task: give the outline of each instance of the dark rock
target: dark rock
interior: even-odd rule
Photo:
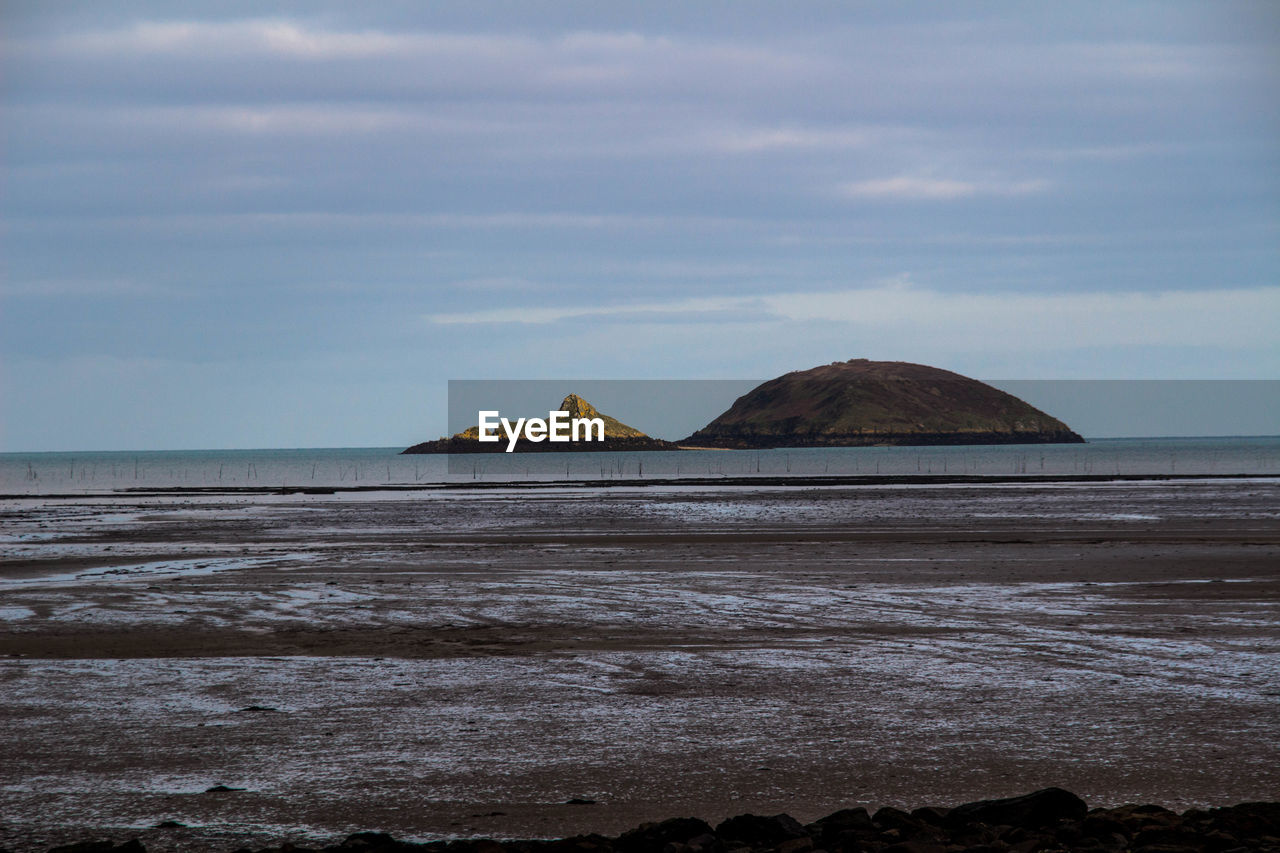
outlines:
[[[961,826],[967,823],[1006,824],[1019,827],[1038,828],[1053,824],[1060,820],[1081,820],[1085,818],[1088,810],[1086,805],[1078,796],[1059,788],[1049,788],[1026,795],[1002,799],[979,801],[958,806],[946,815],[946,823],[952,827]]]
[[[716,827],[716,833],[724,839],[745,842],[753,847],[770,846],[789,839],[805,837],[804,827],[790,815],[782,814],[767,817],[750,814],[744,814],[726,820]]]
[[[1116,833],[1105,837],[1096,839],[1097,845],[1109,851],[1118,851],[1125,850],[1129,847],[1128,837],[1122,834]]]
[[[809,853],[814,847],[812,838],[805,836],[799,838],[795,838],[784,841],[778,843],[775,848],[778,853]]]
[[[1061,844],[1065,846],[1078,846],[1084,837],[1081,821],[1067,820],[1060,820],[1052,827],[1053,837]]]
[[[884,853],[947,853],[947,847],[941,843],[925,840],[916,839],[897,843],[885,848]]]
[[[674,843],[685,844],[711,849],[703,839],[710,839],[714,845],[720,844],[709,824],[702,820],[691,818],[673,818],[657,823],[644,824],[621,835],[613,846],[624,853],[644,853],[663,850],[665,845]],[[691,844],[696,839],[700,841],[698,845]]]
[[[844,809],[822,818],[804,827],[806,832],[828,848],[844,851],[848,850],[850,842],[854,840],[860,835],[867,835],[875,832],[875,828],[866,808]]]
[[[1139,832],[1133,839],[1132,844],[1135,848],[1165,845],[1182,846],[1198,846],[1200,835],[1194,829],[1181,827],[1154,827]]]
[[[482,838],[478,839],[467,839],[451,841],[445,844],[442,849],[448,853],[499,853],[504,849],[500,843],[491,839]],[[388,850],[402,850],[413,849],[413,845],[403,842],[393,842],[394,847],[383,847],[377,849]],[[566,841],[549,842],[549,846],[560,844],[566,844]]]
[[[1052,839],[1041,836],[1033,836],[1013,845],[1009,849],[1009,853],[1041,853],[1041,851],[1054,851],[1054,853],[1063,849]]]
[[[342,847],[348,849],[371,850],[389,849],[397,847],[399,843],[389,833],[366,831],[349,835],[342,843]]]
[[[601,851],[611,851],[615,848],[613,840],[597,834],[589,834],[550,842],[541,848],[540,853],[601,853]],[[478,850],[474,853],[501,853],[505,848],[498,842],[485,839],[492,846],[492,850]]]
[[[836,853],[863,853],[873,847],[878,850],[881,845],[875,841],[874,828],[869,833],[846,830],[827,836],[821,841],[825,848]]]
[[[1211,809],[1209,815],[1212,827],[1231,833],[1240,838],[1265,835],[1280,836],[1280,803],[1262,802],[1245,803],[1230,807]]]
[[[1116,834],[1127,837],[1128,829],[1125,823],[1106,812],[1098,810],[1087,815],[1081,823],[1081,831],[1084,836],[1104,839]]]
[[[715,830],[698,818],[678,818],[642,825],[614,839],[594,834],[551,840],[497,840],[485,838],[417,843],[401,842],[382,832],[359,832],[322,853],[1067,853],[1280,853],[1280,803],[1246,803],[1226,808],[1192,809],[1180,815],[1156,805],[1131,805],[1088,811],[1076,796],[1056,788],[1020,797],[966,804],[953,810],[921,808],[910,813],[888,806],[870,817],[862,807],[838,811],[804,827],[784,813],[770,817],[745,814],[724,821]],[[136,838],[118,845],[106,839],[56,847],[49,853],[146,853],[144,846]],[[305,848],[287,844],[257,853],[313,853]],[[169,819],[156,828],[180,827],[180,822]]]
[[[897,830],[902,838],[912,838],[927,829],[928,825],[923,821],[902,810],[892,807],[883,807],[876,812],[872,819],[874,825],[883,830]]]
[[[575,797],[576,798],[571,798],[565,801],[565,804],[574,805],[594,805],[598,803],[595,800]]]
[[[1162,806],[1155,804],[1145,804],[1136,806],[1132,810],[1134,814],[1150,814],[1171,815],[1176,816],[1176,813]]]
[[[772,848],[779,853],[809,853],[813,848],[813,839],[806,835],[799,838],[788,839],[785,841],[780,841]]]
[[[944,825],[946,816],[951,810],[946,808],[928,807],[921,807],[910,812],[911,817],[929,824],[940,827]]]
[[[1240,846],[1239,840],[1234,836],[1228,833],[1215,830],[1204,833],[1202,840],[1206,850],[1211,851],[1223,851],[1232,849]]]
[[[181,828],[187,825],[176,820],[168,819],[155,824],[154,828],[161,829]]]
[[[221,784],[219,784],[206,789],[205,793],[214,793],[237,792],[247,790],[244,788],[232,787]]]

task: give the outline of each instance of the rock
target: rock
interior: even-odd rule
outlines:
[[[728,819],[717,826],[715,832],[727,841],[742,841],[753,847],[772,846],[786,840],[805,837],[804,827],[789,815],[781,814],[768,817],[749,814],[745,814]]]
[[[342,842],[341,847],[350,850],[372,850],[391,849],[400,845],[389,833],[366,831],[350,835]]]
[[[1201,834],[1188,827],[1169,827],[1147,828],[1139,833],[1132,839],[1132,846],[1136,848],[1156,846],[1196,846]]]
[[[601,412],[576,394],[569,394],[562,402],[558,410],[568,413],[570,419],[584,418],[591,419],[599,418],[603,423],[603,441],[597,439],[595,433],[590,441],[553,442],[546,440],[535,442],[522,438],[518,440],[513,452],[607,451],[612,452],[656,451],[672,451],[681,449],[675,443],[653,438],[639,430]],[[478,425],[448,437],[416,444],[404,450],[403,454],[464,453],[482,453],[505,452],[509,442],[502,429],[497,430],[502,439],[497,442],[480,442]]]
[[[871,818],[874,825],[883,830],[897,830],[901,838],[911,838],[919,834],[927,828],[927,824],[923,821],[902,810],[892,807],[883,807]]]
[[[926,365],[856,359],[789,373],[764,383],[744,395],[713,421],[679,443],[692,446],[740,449],[829,446],[1080,443],[1084,441],[1065,424],[1013,396],[977,380]]]
[[[1104,839],[1116,834],[1127,838],[1128,832],[1126,824],[1109,813],[1102,810],[1097,810],[1087,815],[1081,823],[1081,831],[1084,836]]]
[[[947,853],[947,847],[940,843],[921,840],[911,840],[893,844],[885,849],[883,853]]]
[[[1227,832],[1239,838],[1256,837],[1265,835],[1280,836],[1280,803],[1268,802],[1251,802],[1230,807],[1211,809],[1208,813],[1211,824],[1214,828]]]
[[[828,849],[845,851],[860,838],[874,834],[876,830],[866,809],[860,808],[844,809],[822,818],[804,827],[805,831]]]
[[[223,784],[219,784],[206,789],[204,793],[215,793],[236,792],[245,791],[245,788],[233,787],[227,786]]]
[[[804,837],[794,838],[784,841],[778,843],[775,848],[779,853],[807,853],[812,850],[814,846],[812,838],[805,836]]]
[[[614,847],[612,839],[596,834],[589,834],[550,842],[542,848],[542,853],[598,853],[612,851]],[[492,846],[492,850],[477,850],[473,853],[500,853],[505,849],[500,842],[484,839],[488,844]]]
[[[945,821],[949,827],[957,827],[969,823],[984,823],[990,825],[1006,824],[1011,826],[1027,828],[1038,828],[1053,824],[1060,820],[1084,820],[1088,811],[1086,804],[1077,796],[1060,788],[1048,788],[1026,795],[1002,799],[979,801],[958,806],[947,814]]]
[[[705,821],[689,817],[644,824],[614,839],[594,834],[551,840],[520,840],[468,839],[418,844],[400,841],[383,832],[359,832],[321,853],[1063,853],[1241,853],[1280,852],[1280,803],[1244,803],[1234,807],[1188,810],[1182,816],[1155,805],[1129,805],[1086,812],[1084,804],[1070,792],[1052,788],[1019,797],[970,803],[952,810],[923,808],[908,812],[887,806],[870,817],[864,808],[843,809],[803,827],[789,815],[760,816],[747,813],[724,821],[714,830]],[[55,847],[50,853],[147,853],[139,841],[134,839],[118,845],[107,839]],[[289,844],[257,853],[312,853]]]
[[[647,851],[662,851],[666,844],[679,843],[710,849],[705,839],[709,839],[713,844],[718,845],[718,840],[709,824],[697,818],[670,818],[659,823],[648,823],[622,834],[615,843],[615,848],[624,853],[647,853]],[[698,845],[691,844],[695,839],[700,841]]]
[[[911,817],[929,824],[940,827],[944,825],[946,815],[951,811],[950,809],[933,807],[921,807],[910,812]]]

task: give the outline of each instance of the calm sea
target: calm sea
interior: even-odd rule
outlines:
[[[656,478],[900,475],[1255,475],[1280,476],[1280,437],[1095,439],[1084,445],[1015,446],[822,448],[760,451],[688,451],[684,452],[487,454],[448,457],[399,455],[400,448],[353,448],[0,454],[0,495],[20,495],[104,493],[148,488],[398,486],[474,481],[559,480],[605,480]]]

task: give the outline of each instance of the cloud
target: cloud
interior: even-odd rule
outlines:
[[[1049,188],[1049,182],[1044,180],[1005,181],[989,181],[981,182],[909,176],[898,176],[890,178],[867,180],[842,184],[839,188],[840,194],[848,198],[898,200],[952,200],[977,196],[1013,197],[1042,192]]]
[[[724,131],[708,135],[705,141],[709,148],[738,153],[751,153],[784,150],[859,148],[865,147],[886,135],[881,129],[869,127],[835,128],[819,128],[798,126],[747,128]]]
[[[750,14],[678,2],[639,14],[618,4],[505,4],[502,12],[465,0],[417,4],[284,4],[267,13],[198,0],[189,3],[25,4],[3,33],[5,142],[4,226],[10,237],[0,297],[0,363],[43,354],[147,355],[184,361],[236,354],[259,376],[277,355],[311,363],[318,355],[364,353],[367,382],[401,372],[410,389],[483,356],[487,370],[544,369],[544,352],[572,335],[564,363],[590,351],[616,376],[714,371],[731,376],[861,354],[982,367],[981,375],[1073,370],[1116,374],[1147,358],[1151,375],[1275,372],[1274,293],[1245,286],[1280,282],[1276,216],[1274,15],[1174,3],[1159,17],[1112,5],[1084,14],[1051,3],[983,10],[825,4],[820,14],[797,15],[782,4],[754,3]],[[47,394],[48,408],[23,407],[30,437],[60,423],[97,442],[73,395]],[[929,287],[873,282],[908,267]],[[202,399],[211,397],[194,372],[172,387]],[[127,425],[139,410],[101,399]],[[345,443],[376,440],[368,429]]]
[[[256,18],[219,21],[140,21],[126,27],[65,33],[51,38],[15,40],[5,46],[29,58],[48,53],[63,59],[197,61],[277,60],[318,66],[337,62],[349,73],[353,64],[385,68],[417,68],[419,74],[408,80],[383,80],[401,88],[415,79],[429,86],[440,82],[455,86],[588,90],[636,88],[688,91],[690,85],[737,88],[743,79],[754,79],[763,89],[814,78],[834,67],[831,59],[753,42],[659,35],[626,30],[600,31],[571,30],[545,36],[490,31],[457,32],[434,29],[331,29],[288,18]]]
[[[596,324],[750,323],[774,328],[770,334],[790,334],[803,327],[844,327],[852,335],[871,334],[929,341],[931,346],[998,351],[1032,351],[1110,346],[1275,347],[1271,318],[1280,315],[1280,287],[1155,292],[1019,293],[949,293],[913,286],[904,275],[867,288],[761,296],[691,298],[621,305],[529,306],[427,315],[427,321],[436,325],[547,325],[571,321]]]
[[[515,324],[540,325],[571,320],[589,322],[658,322],[685,323],[698,320],[723,321],[727,318],[734,322],[747,318],[757,320],[774,318],[766,300],[757,298],[723,298],[710,297],[615,306],[516,307],[464,312],[431,314],[425,319],[432,324],[443,325]]]
[[[286,19],[244,19],[228,21],[142,21],[123,28],[66,34],[51,41],[50,46],[60,53],[135,56],[149,54],[181,55],[187,57],[271,55],[310,60],[383,57],[412,50],[441,52],[476,51],[478,46],[495,47],[492,37],[481,42],[463,37],[397,35],[373,30],[346,32],[317,29]],[[513,40],[507,39],[505,47],[513,47]]]

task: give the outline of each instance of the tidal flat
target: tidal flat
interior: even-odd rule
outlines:
[[[304,495],[35,496],[0,500],[0,846],[21,852],[91,837],[140,837],[149,849],[224,850],[303,840],[331,843],[356,830],[385,830],[399,838],[560,837],[591,831],[614,834],[650,820],[692,814],[713,822],[747,812],[814,818],[848,806],[952,804],[1061,785],[1099,806],[1148,801],[1179,809],[1280,797],[1280,479],[970,486],[565,488]]]

